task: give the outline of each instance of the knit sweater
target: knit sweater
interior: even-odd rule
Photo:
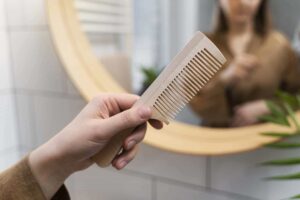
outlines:
[[[3,200],[47,200],[43,193],[41,188],[34,176],[29,166],[28,157],[25,158],[10,168],[1,173],[0,174],[0,199]],[[62,186],[58,191],[53,197],[52,200],[70,200],[70,197],[66,188],[63,184]]]

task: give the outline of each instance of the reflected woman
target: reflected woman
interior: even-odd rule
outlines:
[[[297,59],[287,39],[281,34],[271,28],[270,16],[267,0],[219,0],[218,5],[217,20],[215,30],[207,36],[218,46],[227,59],[226,65],[216,78],[203,90],[197,95],[191,103],[192,109],[200,116],[203,121],[203,125],[214,127],[236,127],[250,125],[258,123],[258,117],[268,113],[268,111],[265,100],[274,98],[276,91],[280,89],[295,93],[300,87],[300,72],[298,68]]]

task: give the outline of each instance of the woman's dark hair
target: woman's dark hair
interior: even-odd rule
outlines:
[[[269,31],[271,28],[271,17],[268,5],[268,0],[262,0],[256,14],[254,18],[254,28],[256,33],[262,36],[266,35]],[[223,33],[228,31],[228,24],[227,19],[224,12],[221,7],[219,1],[218,3],[217,12],[215,29],[214,30],[215,33]]]

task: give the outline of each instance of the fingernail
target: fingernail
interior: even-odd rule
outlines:
[[[130,140],[132,141],[128,142],[127,149],[128,150],[133,148],[136,143],[134,140]]]
[[[141,118],[146,119],[148,119],[151,115],[151,109],[148,107],[142,107],[140,108],[139,108],[138,112]]]
[[[120,162],[118,166],[120,170],[121,169],[124,168],[126,166],[127,162],[125,161],[121,161],[123,162]]]

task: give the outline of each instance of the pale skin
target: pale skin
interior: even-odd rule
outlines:
[[[47,199],[51,199],[69,176],[77,171],[84,170],[95,163],[91,158],[103,148],[113,136],[126,129],[136,127],[132,134],[125,139],[123,146],[124,151],[120,155],[116,156],[112,162],[112,166],[119,170],[124,168],[135,156],[138,149],[138,145],[143,139],[146,133],[147,121],[156,129],[162,128],[162,123],[154,120],[150,120],[152,112],[149,107],[132,107],[139,97],[127,94],[104,94],[96,97],[82,110],[74,120],[50,140],[33,151],[29,156],[29,161],[32,171]]]
[[[231,50],[235,57],[233,61],[226,70],[224,70],[220,76],[222,82],[226,85],[234,85],[246,80],[252,75],[254,70],[260,67],[259,59],[254,55],[248,54],[244,52],[251,39],[255,33],[254,32],[253,19],[262,0],[219,0],[220,5],[226,16],[229,26],[229,30],[227,36],[229,46]],[[248,102],[242,105],[237,106],[234,110],[234,116],[231,125],[233,127],[237,127],[251,125],[257,123],[259,117],[268,113],[268,109],[264,100],[258,100],[256,101]]]

